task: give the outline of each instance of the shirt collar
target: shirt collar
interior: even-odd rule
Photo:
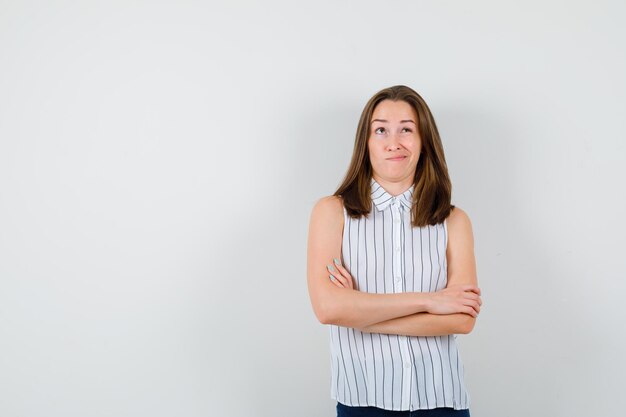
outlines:
[[[371,198],[378,211],[382,211],[395,201],[399,202],[400,206],[404,206],[405,208],[410,209],[412,205],[412,196],[414,188],[414,185],[401,194],[395,197],[390,194],[378,183],[372,178],[371,181]]]

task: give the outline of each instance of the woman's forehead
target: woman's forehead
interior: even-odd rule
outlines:
[[[411,120],[415,121],[416,113],[414,108],[410,104],[405,101],[400,101],[382,100],[375,108],[372,114],[372,121],[378,119],[379,121],[396,122],[404,120]]]

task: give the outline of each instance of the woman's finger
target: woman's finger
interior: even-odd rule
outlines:
[[[328,271],[337,279],[342,283],[345,288],[352,288],[353,290],[353,284],[350,276],[345,276],[339,268],[335,268],[332,264],[328,264],[327,267]]]
[[[327,271],[329,271],[330,272],[329,277],[331,281],[332,282],[337,286],[340,288],[344,287],[341,281],[339,281],[336,277],[337,274],[335,269],[329,264],[326,265]]]
[[[473,308],[469,307],[468,307],[463,311],[467,314],[471,315],[473,317],[477,317],[477,313]]]
[[[463,295],[464,298],[476,301],[477,302],[480,304],[482,304],[482,302],[481,298],[478,294],[471,292],[464,292]]]
[[[349,288],[349,284],[346,278],[338,274],[334,275],[333,273],[333,275],[337,281],[341,282],[343,288]]]
[[[349,288],[354,289],[354,283],[352,278],[350,274],[341,264],[338,259],[334,258],[333,261],[334,265],[339,273],[347,280],[349,284]],[[332,269],[333,265],[329,265],[330,269],[331,267]]]
[[[349,275],[349,273],[337,258],[333,258],[333,263],[342,274]]]
[[[334,278],[336,280],[342,284],[342,287],[346,288],[350,288],[350,284],[346,278],[342,275],[338,269],[333,267],[333,265],[329,264],[328,263],[327,268],[327,269]]]
[[[351,289],[354,289],[354,283],[352,278],[349,274],[346,278],[348,282]]]
[[[465,291],[477,294],[478,295],[480,295],[481,291],[479,290],[481,289],[476,286],[471,284],[466,284],[461,287],[462,288],[464,292]]]
[[[330,274],[329,277],[332,283],[336,285],[336,286],[340,288],[344,288],[343,284],[338,280],[336,278],[334,275]]]
[[[474,309],[477,314],[480,312],[480,307],[478,303],[476,302],[472,302],[465,304],[467,305]]]

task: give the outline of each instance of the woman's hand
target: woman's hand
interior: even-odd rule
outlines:
[[[329,277],[334,284],[340,288],[344,288],[355,289],[354,283],[352,278],[350,274],[340,263],[338,259],[333,259],[333,262],[327,265],[327,269],[330,274]]]
[[[480,290],[477,286],[466,284],[468,285],[457,285],[445,288],[439,291],[430,293],[430,301],[426,311],[433,314],[447,314],[464,313],[476,317],[480,311],[480,307],[482,303],[480,296]]]
[[[427,313],[444,315],[447,314],[464,313],[476,317],[480,311],[480,307],[482,303],[480,296],[480,290],[477,286],[469,285],[454,285],[435,292],[423,293],[429,295],[429,304],[427,308]],[[356,290],[353,279],[349,272],[341,265],[337,259],[334,259],[332,263],[327,264],[327,269],[331,280],[338,288],[347,288]]]

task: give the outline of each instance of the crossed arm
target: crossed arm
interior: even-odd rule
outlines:
[[[414,336],[435,336],[453,334],[467,334],[472,330],[482,302],[479,297],[480,289],[475,294],[470,285],[460,286],[447,286],[448,292],[457,292],[453,295],[468,295],[467,301],[477,298],[477,304],[470,303],[473,307],[463,309],[466,313],[435,314],[427,312],[419,312],[378,322],[363,326],[357,327],[361,331],[369,333],[381,333]],[[348,291],[355,291],[354,284],[351,276],[347,270],[339,264],[335,264],[331,271],[335,285]],[[431,302],[449,302],[449,299],[443,299],[441,294],[421,293],[431,297]],[[442,310],[430,307],[434,311],[454,311],[454,307],[450,310]],[[465,294],[470,291],[473,294]]]
[[[410,336],[436,336],[454,334],[467,334],[473,329],[475,320],[472,316],[462,313],[458,313],[446,315],[442,315],[427,313],[416,313],[411,315],[393,319],[360,328],[359,330],[369,333],[377,333],[403,335]]]
[[[328,259],[339,258],[343,225],[343,210],[341,201],[336,197],[328,197],[319,201],[313,209],[309,231],[307,275],[310,295],[314,311],[320,322],[355,328],[365,332],[418,336],[431,336],[471,332],[482,303],[476,277],[471,224],[466,214],[457,207],[448,218],[448,246],[447,250],[448,276],[447,287],[441,291],[426,293],[373,294],[361,292],[355,289],[349,272],[340,265],[335,264],[334,280],[329,279]]]

